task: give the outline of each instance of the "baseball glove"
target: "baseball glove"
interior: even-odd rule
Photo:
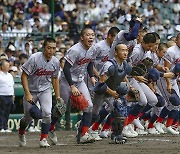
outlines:
[[[73,107],[78,108],[76,109],[84,111],[87,107],[88,106],[88,102],[85,98],[83,94],[82,94],[78,96],[74,96],[72,93],[70,97],[71,98],[72,106]]]
[[[145,65],[143,64],[139,64],[133,67],[131,72],[130,75],[133,76],[143,76],[147,73],[147,69]]]
[[[147,70],[149,70],[153,65],[153,60],[147,57],[148,58],[146,58],[142,60],[142,64],[144,64],[145,65]]]
[[[52,116],[55,117],[59,117],[63,116],[66,110],[66,104],[65,104],[63,99],[61,98],[59,99],[58,100],[57,98],[56,103],[52,111]]]
[[[130,92],[129,90],[128,94],[130,97],[130,102],[138,102],[140,99],[140,95],[139,91],[133,88],[130,88]]]

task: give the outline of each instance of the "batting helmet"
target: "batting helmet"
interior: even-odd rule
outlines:
[[[116,88],[116,92],[120,95],[126,95],[129,91],[130,89],[127,83],[125,82],[121,82],[117,89]]]
[[[30,116],[34,119],[41,119],[42,118],[42,114],[41,110],[36,106],[38,105],[33,104],[35,105],[31,105],[33,106],[29,109]]]
[[[107,87],[106,83],[97,82],[94,87],[91,88],[92,92],[93,91],[98,95],[104,94],[106,92],[107,88]]]

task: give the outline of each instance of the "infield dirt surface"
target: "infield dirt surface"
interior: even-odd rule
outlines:
[[[157,135],[155,136],[151,135],[139,136],[135,138],[128,139],[127,143],[123,144],[124,145],[113,144],[109,144],[110,139],[104,139],[101,141],[96,142],[87,144],[76,144],[76,132],[74,131],[57,131],[56,133],[58,137],[58,141],[57,145],[53,145],[49,148],[39,148],[39,139],[40,133],[30,133],[28,132],[26,133],[27,145],[26,147],[19,147],[18,142],[18,137],[17,132],[9,133],[0,133],[0,154],[10,153],[13,154],[30,154],[28,153],[35,154],[90,154],[126,154],[180,154],[180,135],[176,135],[176,136],[169,134]]]

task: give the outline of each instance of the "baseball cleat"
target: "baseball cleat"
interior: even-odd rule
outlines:
[[[109,138],[110,131],[109,130],[105,130],[100,132],[100,137],[105,138]]]
[[[166,128],[167,132],[168,132],[174,135],[178,135],[179,133],[179,131],[175,131],[170,125],[168,128],[167,126],[167,130]]]
[[[96,131],[92,130],[92,128],[89,128],[89,134],[96,140],[94,141],[99,141],[103,139],[99,136],[98,130],[94,130]]]
[[[53,145],[56,145],[57,143],[57,137],[55,131],[53,130],[54,131],[49,131],[49,132],[48,136]]]
[[[30,126],[28,130],[30,132],[35,132],[35,130],[33,126]]]
[[[136,127],[140,129],[144,129],[144,128],[139,119],[138,117],[138,119],[134,119],[133,122],[133,123]]]
[[[111,142],[110,140],[109,144],[123,144],[127,142],[127,138],[122,136],[123,135],[116,135],[112,134],[111,137]]]
[[[21,135],[19,133],[19,146],[22,147],[26,146],[26,139],[25,134]]]
[[[39,142],[39,146],[42,148],[50,147],[50,146],[47,141],[46,138],[44,138]]]
[[[122,133],[125,137],[129,137],[130,138],[138,136],[137,135],[137,131],[136,134],[134,134],[130,131],[129,126],[129,125],[126,126],[124,126]]]
[[[41,130],[36,126],[35,125],[34,131],[37,132],[41,132]]]
[[[145,129],[136,128],[136,132],[140,135],[147,135],[149,133],[143,130]]]
[[[148,131],[149,134],[155,134],[153,135],[160,134],[155,128],[154,126],[153,128],[149,128]]]
[[[156,123],[154,123],[154,125],[156,129],[158,132],[163,134],[164,133],[165,133],[162,127],[162,124],[158,122]]]
[[[85,135],[81,136],[80,139],[80,143],[91,143],[95,141],[95,139],[90,135],[86,132]]]

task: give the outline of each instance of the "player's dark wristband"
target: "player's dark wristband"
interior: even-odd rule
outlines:
[[[164,73],[160,72],[160,77],[163,77],[164,75]]]

